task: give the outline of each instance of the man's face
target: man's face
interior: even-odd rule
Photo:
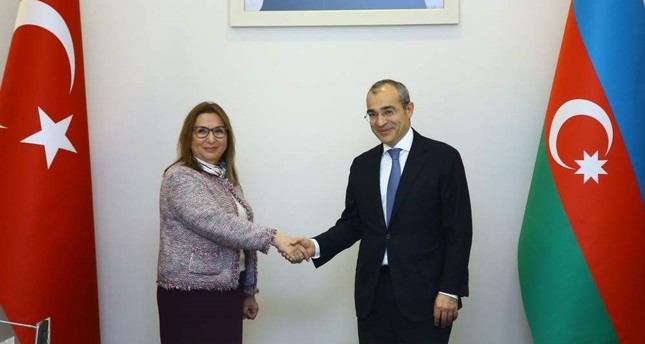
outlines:
[[[411,101],[407,104],[401,104],[398,93],[395,87],[386,83],[385,85],[375,91],[377,93],[368,92],[367,99],[367,115],[375,119],[370,121],[370,125],[373,132],[380,141],[391,147],[395,146],[407,132],[411,125],[411,118],[414,109],[414,105]]]

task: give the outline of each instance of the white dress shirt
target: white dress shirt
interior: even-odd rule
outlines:
[[[413,132],[411,127],[401,140],[393,147],[383,144],[383,154],[381,158],[380,169],[380,192],[384,219],[387,223],[386,213],[387,213],[386,207],[387,201],[387,187],[392,165],[392,160],[390,154],[387,152],[391,149],[396,148],[402,149],[399,153],[399,160],[401,175],[403,175],[404,169],[411,147],[413,139]],[[384,256],[382,265],[388,265],[387,249]]]

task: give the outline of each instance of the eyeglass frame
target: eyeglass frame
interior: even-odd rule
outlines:
[[[205,139],[212,133],[214,137],[218,139],[222,139],[226,137],[228,134],[228,128],[225,126],[218,126],[213,128],[209,128],[201,126],[194,126],[193,128],[193,132],[196,137],[200,139]],[[197,131],[201,129],[206,129],[208,133],[204,136],[200,136]],[[217,130],[221,130],[222,135],[217,136],[219,135],[215,131]]]
[[[367,122],[372,123],[376,122],[380,116],[381,117],[386,120],[390,118],[395,115],[409,104],[409,102],[406,102],[401,109],[399,109],[393,106],[389,106],[380,112],[368,110],[366,114],[363,117]]]

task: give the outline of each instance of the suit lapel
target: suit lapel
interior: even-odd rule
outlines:
[[[371,198],[372,208],[374,209],[375,215],[379,220],[380,225],[382,226],[384,230],[387,228],[383,212],[380,189],[380,166],[383,153],[383,145],[379,145],[372,150],[368,160],[367,159],[369,165],[366,170],[365,177],[368,188],[372,193],[369,197]]]

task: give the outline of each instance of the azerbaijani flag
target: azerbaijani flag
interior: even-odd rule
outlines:
[[[539,344],[604,343],[645,343],[645,210],[644,206],[645,168],[645,2],[641,0],[604,1],[600,0],[573,0],[569,12],[538,152],[519,242],[518,253],[519,275],[524,306],[534,341]]]

